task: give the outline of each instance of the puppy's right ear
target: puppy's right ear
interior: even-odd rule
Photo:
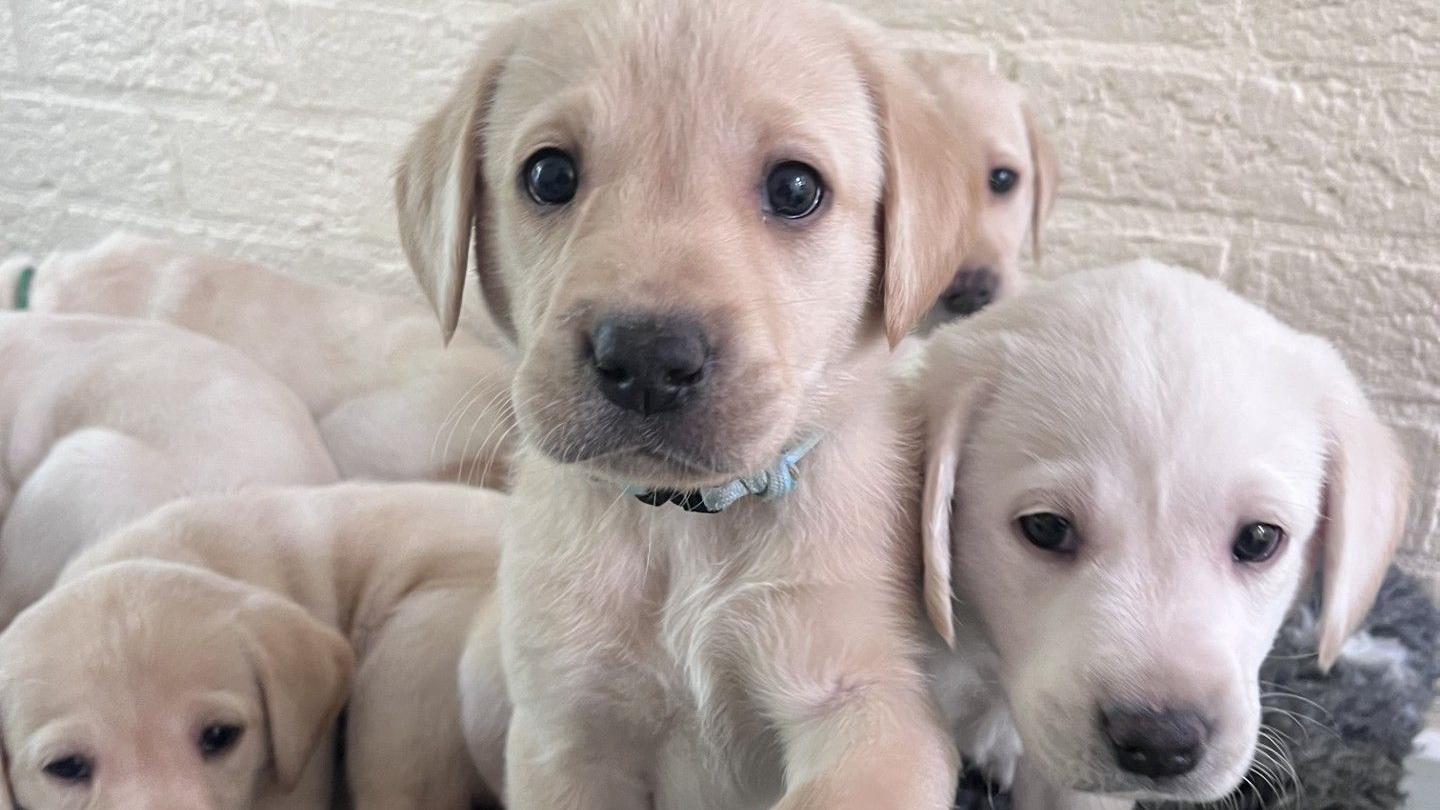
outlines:
[[[1029,142],[1034,176],[1032,211],[1030,230],[1033,259],[1038,262],[1041,256],[1041,238],[1043,227],[1053,206],[1060,181],[1060,170],[1057,152],[1045,132],[1040,126],[1028,101],[1022,109]]]
[[[1337,661],[1346,640],[1355,632],[1371,609],[1404,530],[1409,490],[1409,468],[1391,430],[1378,418],[1358,384],[1335,351],[1326,346],[1330,389],[1326,401],[1326,427],[1330,444],[1320,536],[1322,547],[1322,600],[1318,654],[1321,671],[1327,671]]]
[[[966,434],[985,387],[979,378],[972,377],[953,388],[936,385],[932,379],[920,394],[923,410],[925,453],[921,523],[923,568],[923,592],[926,611],[932,624],[948,646],[953,648],[955,641],[954,625],[952,561],[954,557],[952,523],[956,478]]]
[[[255,670],[263,698],[274,770],[278,784],[285,790],[294,789],[325,733],[333,728],[347,697],[355,663],[351,646],[338,632],[314,619],[307,611],[290,601],[266,592],[247,596],[237,612],[239,627]]]
[[[472,236],[482,277],[492,265],[483,224],[483,213],[487,195],[482,172],[485,115],[503,70],[511,39],[508,26],[489,36],[479,57],[471,64],[447,101],[412,137],[395,172],[395,190],[401,242],[414,274],[438,316],[445,341],[449,341],[458,325]],[[493,315],[504,331],[511,331],[502,291],[494,278],[481,278],[482,288]]]

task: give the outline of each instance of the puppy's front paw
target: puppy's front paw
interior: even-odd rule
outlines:
[[[1022,753],[1022,743],[1006,709],[998,707],[982,715],[969,725],[960,746],[962,759],[966,767],[979,769],[990,786],[1007,791],[1013,783],[1018,762]]]

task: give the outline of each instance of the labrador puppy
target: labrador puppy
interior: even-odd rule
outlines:
[[[137,560],[103,567],[58,587],[21,614],[0,637],[0,735],[4,756],[0,809],[19,810],[322,810],[329,807],[334,753],[330,731],[343,703],[353,662],[346,640],[285,599],[192,566]]]
[[[86,251],[53,254],[37,264],[16,259],[0,269],[0,296],[19,286],[19,273],[31,268],[25,286],[28,309],[35,312],[88,313],[162,321],[206,335],[243,353],[293,390],[309,409],[342,477],[378,480],[446,480],[502,487],[515,433],[507,394],[514,363],[494,339],[463,330],[446,347],[435,333],[433,318],[423,305],[334,286],[301,281],[253,264],[185,252],[164,243],[116,233]]]
[[[1012,296],[1022,289],[1021,253],[1028,236],[1033,258],[1039,258],[1042,229],[1054,202],[1061,177],[1056,152],[1026,100],[1023,89],[974,61],[926,52],[910,53],[908,62],[932,90],[948,123],[957,130],[955,137],[978,144],[985,161],[981,207],[974,242],[940,299],[921,324],[920,332],[928,332],[947,320],[970,315],[996,300]]]
[[[898,398],[882,380],[889,350],[925,315],[969,248],[979,154],[956,140],[927,92],[872,28],[832,7],[804,1],[564,0],[530,7],[493,31],[448,102],[417,132],[397,171],[401,241],[447,332],[455,330],[472,245],[481,294],[521,356],[512,394],[521,440],[513,470],[512,530],[501,562],[501,649],[467,651],[468,667],[501,660],[515,710],[508,732],[506,805],[513,808],[949,808],[957,761],[920,671],[912,504]]]
[[[228,492],[256,484],[316,484],[334,482],[337,472],[303,404],[286,388],[240,354],[203,337],[166,325],[97,317],[0,312],[0,354],[5,372],[0,378],[0,627],[48,589],[66,562],[84,546],[166,502],[190,494]]]
[[[347,788],[354,810],[470,810],[474,802],[492,800],[481,773],[498,787],[503,773],[503,748],[497,740],[472,763],[462,732],[457,667],[472,619],[493,628],[495,620],[494,579],[499,557],[498,533],[506,499],[502,494],[464,486],[417,484],[345,484],[328,487],[255,490],[239,495],[198,498],[172,504],[109,537],[79,556],[61,577],[66,582],[129,560],[159,560],[183,564],[228,577],[258,592],[277,595],[302,607],[313,620],[338,632],[353,647],[357,665],[345,720]],[[495,714],[494,724],[504,724],[508,711],[502,677],[495,669],[466,673],[475,689],[491,701],[474,708]]]
[[[925,595],[930,617],[952,649],[937,649],[933,669],[964,754],[1004,775],[1023,740],[1014,798],[1025,810],[1096,805],[1084,796],[1200,801],[1219,799],[1236,787],[1256,755],[1260,713],[1258,670],[1296,596],[1318,570],[1323,586],[1318,656],[1327,668],[1370,607],[1402,530],[1408,471],[1397,445],[1337,352],[1322,339],[1295,331],[1216,283],[1151,261],[1066,277],[934,334],[916,382],[929,440],[924,492]]]

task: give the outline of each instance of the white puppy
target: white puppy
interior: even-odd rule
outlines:
[[[909,57],[910,66],[924,79],[957,139],[977,144],[985,160],[984,186],[974,242],[939,301],[919,327],[922,334],[951,319],[973,314],[992,302],[1015,295],[1024,287],[1020,253],[1029,238],[1033,260],[1039,257],[1042,230],[1054,201],[1061,177],[1054,147],[1039,125],[1021,87],[998,76],[979,63],[936,53],[916,52]]]
[[[254,484],[313,484],[334,482],[337,473],[306,409],[291,392],[242,355],[201,336],[164,325],[97,317],[0,313],[0,353],[6,372],[0,376],[0,599],[0,626],[45,592],[68,559],[82,547],[161,504],[188,494],[229,492]]]
[[[0,301],[13,307],[19,294],[34,312],[100,314],[163,321],[206,335],[242,352],[296,392],[313,416],[342,477],[387,480],[443,480],[502,487],[514,439],[508,388],[513,369],[506,352],[469,331],[459,331],[447,347],[435,330],[433,317],[423,305],[338,287],[301,281],[253,264],[185,252],[167,244],[116,233],[86,251],[52,254],[34,265],[15,259],[0,267]]]
[[[1152,262],[1066,277],[935,333],[917,382],[929,439],[924,505],[927,609],[954,652],[937,652],[936,676],[966,754],[1002,772],[1015,747],[1004,720],[1007,706],[1024,746],[1014,795],[1025,810],[1086,805],[1081,794],[1213,800],[1235,788],[1255,756],[1260,718],[1258,669],[1295,597],[1318,567],[1324,583],[1320,662],[1328,667],[1373,600],[1403,524],[1407,469],[1390,431],[1380,423],[1338,353],[1322,339],[1297,332],[1212,281]]]

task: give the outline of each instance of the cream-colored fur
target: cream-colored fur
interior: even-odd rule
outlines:
[[[331,729],[344,701],[354,659],[344,639],[288,600],[198,568],[157,561],[133,561],[107,566],[56,587],[0,634],[0,740],[3,744],[0,810],[329,810],[335,741]],[[204,742],[218,728],[231,736],[223,746]]]
[[[1260,716],[1258,670],[1293,600],[1319,566],[1324,584],[1319,661],[1328,667],[1371,604],[1402,530],[1407,482],[1406,461],[1337,352],[1320,338],[1299,333],[1214,282],[1151,261],[1051,281],[931,336],[916,382],[929,438],[924,507],[927,608],[936,626],[955,648],[934,653],[937,687],[965,755],[1005,777],[1020,757],[1014,795],[1022,810],[1094,806],[1096,794],[1132,797],[1215,800],[1235,788],[1256,755]],[[1107,737],[1103,712],[1131,708],[1188,711],[1206,724],[1194,769],[1169,775],[1123,769]],[[1060,515],[1073,525],[1074,549],[1047,552],[1026,541],[1018,518],[1043,512]],[[1266,562],[1242,561],[1232,553],[1237,532],[1255,521],[1279,527],[1288,537]]]
[[[979,163],[978,152],[952,136],[928,95],[870,27],[827,6],[789,0],[710,3],[697,0],[628,0],[610,3],[564,2],[535,5],[494,30],[448,102],[416,135],[396,174],[402,241],[445,329],[455,329],[472,241],[482,295],[522,356],[513,397],[522,439],[514,469],[513,526],[501,564],[502,649],[483,649],[493,635],[479,630],[466,662],[502,661],[516,709],[508,734],[506,802],[510,808],[948,808],[953,797],[956,758],[919,671],[911,485],[898,405],[883,380],[887,351],[926,313],[970,245]],[[685,318],[704,332],[714,354],[702,397],[682,413],[653,418],[619,410],[598,393],[585,336],[601,318],[614,314]],[[818,434],[821,442],[799,465],[799,488],[779,501],[744,500],[719,515],[643,505],[622,491],[622,482],[659,488],[709,485],[771,465],[783,448]],[[827,189],[823,205],[805,221],[781,221],[763,203],[767,171],[788,159],[813,165]],[[546,147],[574,154],[580,180],[573,201],[546,207],[530,199],[522,175],[529,158]],[[494,739],[502,730],[467,717],[472,738]]]
[[[193,499],[173,504],[107,538],[73,561],[61,581],[85,579],[90,572],[130,560],[160,560],[190,566],[234,579],[253,591],[279,595],[303,607],[313,620],[340,633],[354,649],[356,663],[345,728],[347,788],[355,810],[466,810],[489,794],[462,738],[457,672],[463,643],[476,612],[492,612],[504,495],[463,486],[418,484],[346,484],[321,488],[263,489],[232,496]],[[506,713],[503,683],[497,670],[483,689],[494,702],[478,708]],[[498,785],[502,763],[498,746],[479,764]],[[141,611],[168,613],[181,609],[159,596]],[[50,644],[76,643],[70,636]]]
[[[984,156],[984,174],[978,179],[983,188],[975,240],[937,304],[920,326],[924,333],[984,302],[978,291],[998,301],[1021,292],[1026,278],[1021,267],[1021,254],[1028,236],[1033,259],[1039,259],[1043,226],[1051,209],[1061,180],[1057,155],[1019,86],[996,75],[979,62],[931,52],[915,52],[908,61],[934,93],[943,115],[954,129],[956,138],[977,144]],[[999,170],[1008,170],[1016,176],[1013,187],[1001,193],[990,186],[991,175]]]
[[[162,321],[206,335],[242,352],[296,392],[313,416],[342,477],[387,480],[441,480],[502,487],[515,438],[507,394],[513,363],[494,337],[461,330],[446,346],[424,306],[409,301],[372,295],[340,287],[301,281],[254,264],[185,252],[167,244],[116,233],[85,251],[52,254],[40,263],[31,285],[30,310],[38,312],[92,313]]]
[[[227,492],[258,484],[315,484],[335,481],[336,471],[305,408],[290,391],[240,354],[208,339],[168,326],[100,317],[2,313],[0,321],[0,522],[0,626],[45,592],[71,555],[108,532],[171,500],[190,494]]]

